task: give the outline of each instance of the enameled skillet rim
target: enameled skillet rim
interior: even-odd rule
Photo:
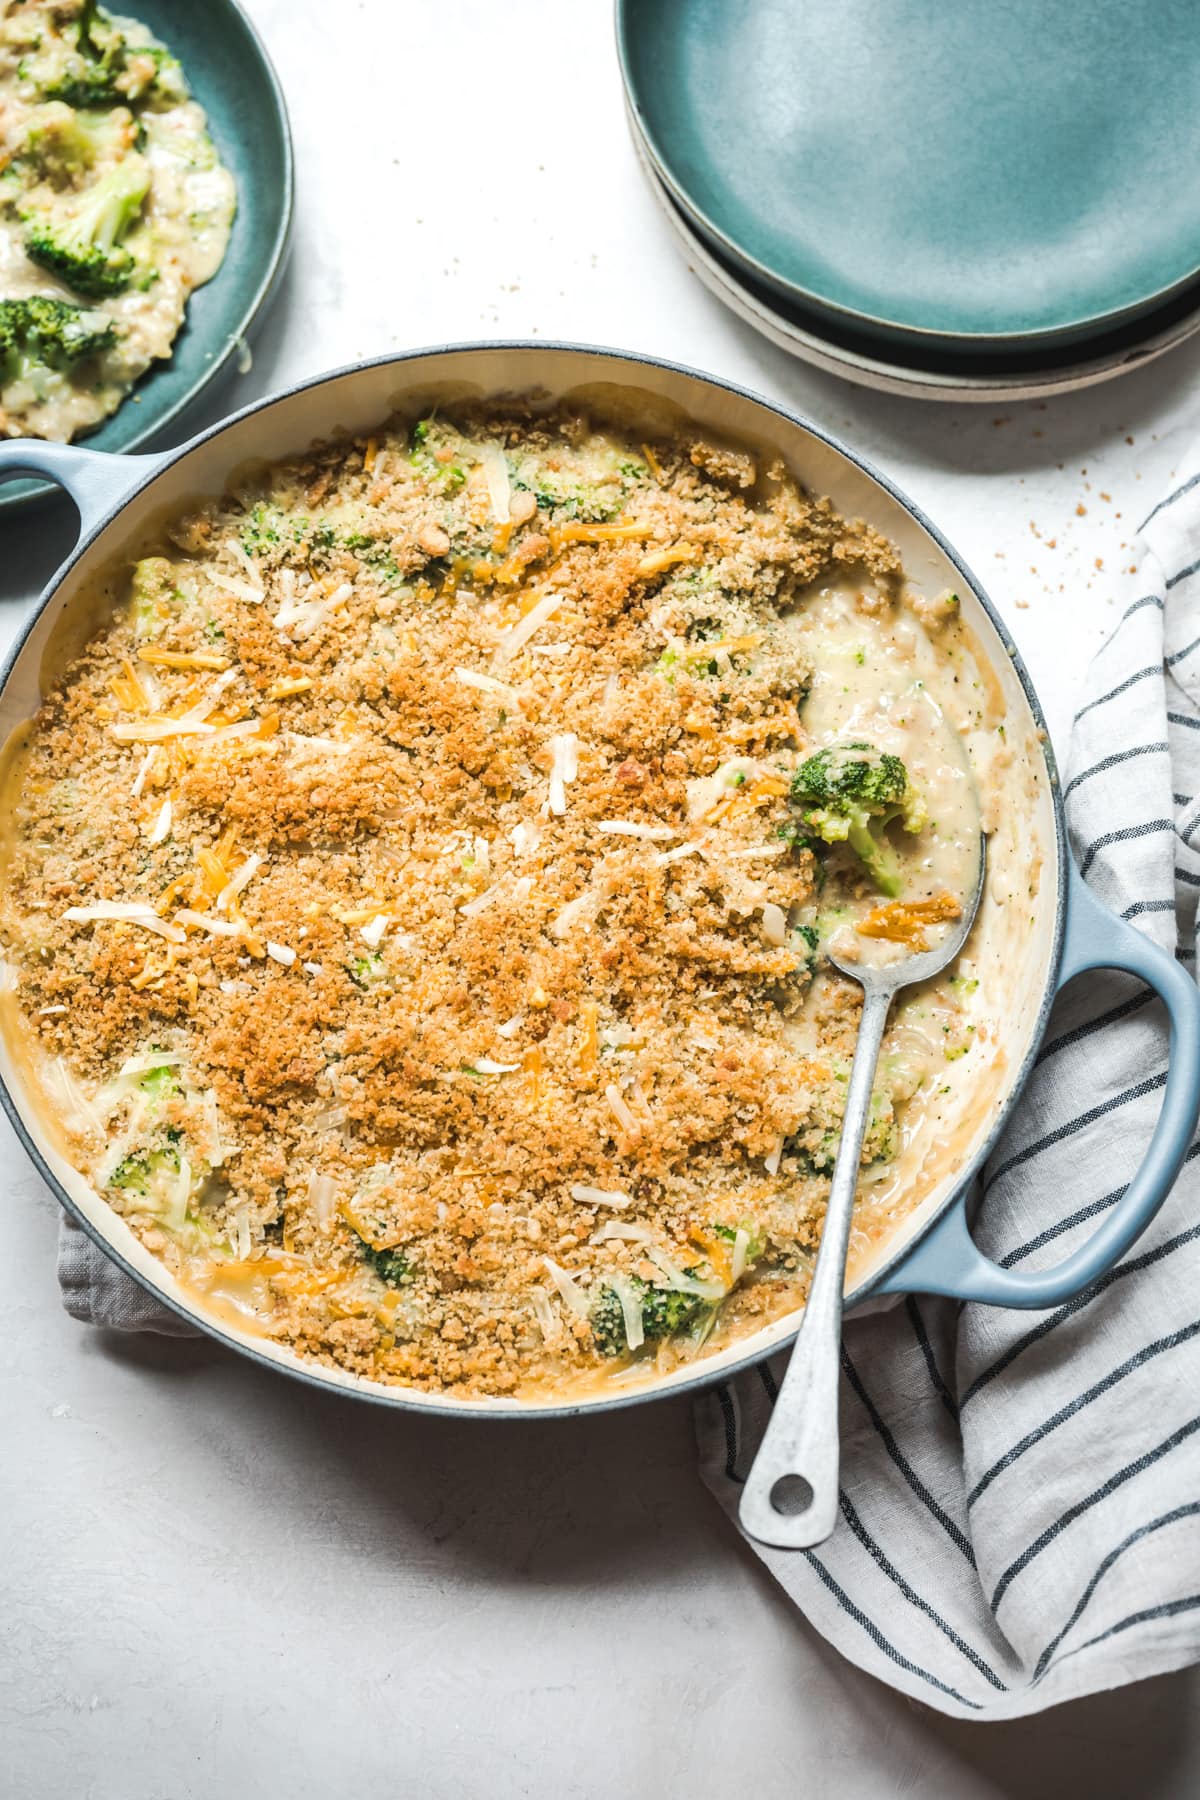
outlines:
[[[1060,783],[1044,716],[1030,676],[998,612],[971,570],[925,513],[870,462],[805,417],[739,384],[657,356],[560,340],[500,339],[436,345],[359,361],[305,380],[246,406],[155,461],[142,483],[103,514],[59,566],[21,628],[0,669],[0,693],[7,687],[38,621],[86,550],[118,517],[146,499],[159,476],[237,424],[303,392],[330,387],[369,368],[404,367],[429,358],[503,352],[577,354],[634,367],[653,368],[740,397],[840,454],[887,494],[930,537],[980,602],[1012,663],[1042,745],[1053,812],[1056,860],[1055,919],[1044,990],[1024,1060],[1012,1075],[988,1132],[957,1183],[918,1234],[878,1265],[865,1282],[846,1297],[848,1307],[866,1299],[965,1194],[993,1147],[1024,1087],[1042,1041],[1055,993],[1065,928],[1068,855]],[[0,1076],[0,1103],[27,1154],[62,1207],[122,1271],[184,1322],[259,1365],[332,1394],[433,1417],[495,1421],[563,1419],[688,1395],[724,1382],[787,1348],[799,1330],[732,1361],[715,1360],[685,1381],[643,1384],[606,1397],[547,1404],[519,1400],[459,1401],[442,1394],[402,1388],[386,1392],[329,1378],[320,1362],[275,1358],[228,1334],[217,1319],[150,1284],[113,1245],[70,1197],[38,1147],[5,1080]],[[1048,904],[1044,887],[1039,893],[1039,905]]]

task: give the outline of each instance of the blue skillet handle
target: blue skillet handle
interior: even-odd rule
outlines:
[[[0,440],[0,483],[22,476],[44,476],[66,490],[76,504],[80,517],[80,538],[86,537],[112,514],[167,458],[161,454],[126,455],[100,452],[73,445],[34,439]]]
[[[1066,931],[1057,987],[1089,968],[1121,969],[1139,977],[1160,994],[1170,1018],[1168,1075],[1160,1114],[1144,1159],[1119,1202],[1089,1239],[1068,1259],[1047,1270],[1017,1272],[1000,1267],[982,1254],[971,1238],[965,1216],[966,1197],[956,1203],[874,1291],[881,1293],[927,1293],[1015,1308],[1037,1309],[1054,1306],[1078,1294],[1118,1261],[1146,1228],[1168,1193],[1181,1166],[1200,1115],[1200,989],[1173,957],[1099,904],[1071,864]]]

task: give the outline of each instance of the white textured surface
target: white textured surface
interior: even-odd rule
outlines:
[[[437,1426],[318,1397],[203,1346],[108,1340],[75,1327],[56,1306],[53,1208],[5,1127],[0,1142],[0,1443],[0,1792],[17,1800],[167,1800],[250,1793],[300,1800],[363,1788],[424,1797],[718,1794],[873,1796],[1183,1796],[1200,1791],[1200,1680],[1189,1672],[1016,1725],[976,1729],[933,1717],[848,1668],[817,1640],[735,1542],[698,1480],[685,1404],[559,1426]],[[362,354],[478,336],[565,337],[660,353],[741,381],[805,412],[880,463],[930,512],[980,574],[1012,624],[1061,743],[1083,664],[1124,598],[1122,541],[1168,481],[1181,444],[1200,424],[1200,344],[1113,386],[1046,405],[948,409],[874,397],[793,364],[719,309],[666,242],[626,140],[606,1],[354,0],[331,12],[309,0],[251,0],[291,101],[299,161],[299,228],[291,277],[227,406]],[[4,635],[70,538],[61,510],[0,527]]]

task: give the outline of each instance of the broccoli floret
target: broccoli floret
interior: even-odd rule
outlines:
[[[19,76],[33,83],[43,96],[79,108],[97,108],[132,101],[161,102],[169,106],[187,98],[188,92],[178,60],[162,47],[129,41],[95,0],[84,0],[73,23],[21,62]]]
[[[466,472],[461,463],[453,460],[444,462],[434,454],[430,441],[434,420],[431,418],[415,422],[411,432],[409,461],[430,485],[447,495],[452,494],[466,483]]]
[[[790,928],[793,934],[800,939],[805,948],[804,962],[810,974],[816,975],[820,962],[820,933],[815,925],[807,923],[799,923]]]
[[[646,478],[648,468],[631,458],[620,456],[600,440],[591,439],[560,456],[535,454],[516,455],[512,465],[513,489],[532,491],[540,512],[558,522],[599,523],[612,521],[621,511],[631,493]]]
[[[576,480],[544,470],[532,490],[539,510],[559,522],[608,523],[620,513],[626,497],[625,489]],[[513,483],[514,488],[521,489],[525,484],[518,480]]]
[[[160,1100],[181,1090],[175,1066],[166,1063],[147,1070],[138,1078],[138,1087],[152,1099]]]
[[[79,112],[60,102],[53,101],[35,110],[18,153],[20,161],[28,165],[43,179],[60,188],[73,185],[94,165],[98,157],[114,151],[123,152],[133,142],[134,128],[131,114],[123,107],[100,113]]]
[[[266,501],[257,501],[242,522],[239,538],[242,547],[249,556],[266,555],[280,542],[279,512]]]
[[[363,1259],[374,1272],[388,1287],[396,1288],[413,1280],[413,1271],[407,1257],[399,1249],[380,1249],[359,1238],[359,1248]]]
[[[33,82],[46,97],[60,100],[74,107],[94,107],[117,103],[122,96],[118,84],[126,65],[126,41],[94,0],[83,0],[75,21],[73,37],[69,27],[35,56],[22,63],[19,73]]]
[[[168,106],[182,103],[191,96],[179,60],[164,48],[156,46],[126,46],[127,72],[121,86],[131,99],[146,99]]]
[[[153,637],[158,634],[178,606],[182,596],[175,580],[176,569],[168,559],[150,556],[135,563],[131,583],[131,612],[137,638]]]
[[[356,956],[344,967],[356,985],[365,991],[383,978],[385,971],[384,958],[380,952],[374,951],[367,954]]]
[[[139,1198],[149,1198],[168,1180],[178,1176],[180,1168],[180,1158],[178,1150],[172,1143],[160,1148],[137,1151],[125,1157],[110,1177],[107,1185]]]
[[[124,1158],[108,1178],[107,1185],[136,1202],[136,1209],[153,1213],[167,1229],[180,1232],[189,1221],[189,1209],[200,1197],[211,1170],[204,1158],[188,1147],[183,1133],[178,1127],[169,1126],[154,1135],[151,1141]],[[186,1181],[180,1181],[181,1173],[186,1173]]]
[[[118,337],[114,325],[103,317],[56,298],[33,297],[24,299],[0,300],[0,387],[36,373],[40,369],[70,374],[90,359],[113,347]]]
[[[721,618],[713,616],[705,616],[692,619],[686,627],[685,635],[688,640],[702,642],[718,639],[725,635],[725,625]]]
[[[25,248],[28,256],[76,291],[90,298],[101,298],[123,291],[131,283],[136,265],[133,254],[122,247],[122,240],[137,218],[150,184],[150,168],[141,156],[133,152],[86,191],[70,212],[61,217],[56,213],[26,214]]]
[[[632,1276],[629,1282],[640,1309],[643,1334],[647,1342],[659,1341],[689,1328],[711,1309],[711,1302],[697,1296],[671,1289],[652,1285]],[[605,1285],[591,1309],[589,1320],[597,1349],[603,1356],[626,1355],[628,1347],[621,1301],[614,1289]]]
[[[893,898],[901,892],[902,880],[898,859],[882,835],[890,823],[897,820],[909,833],[918,833],[928,821],[923,802],[911,785],[902,759],[860,741],[822,749],[802,764],[792,778],[791,801],[801,809],[804,825],[827,843],[844,842],[857,855],[879,890]]]
[[[893,1098],[889,1092],[877,1088],[872,1094],[868,1125],[861,1156],[862,1165],[866,1165],[893,1160],[899,1148]],[[813,1134],[804,1131],[785,1141],[785,1149],[789,1155],[796,1157],[805,1173],[827,1177],[832,1174],[840,1143],[840,1131],[831,1129],[823,1132],[815,1142],[810,1141]]]
[[[748,1239],[746,1254],[748,1265],[758,1260],[763,1254],[765,1247],[765,1237],[753,1220],[743,1219],[736,1225],[729,1225],[721,1223],[711,1223],[710,1229],[714,1235],[732,1246],[736,1243],[738,1231],[744,1231]]]

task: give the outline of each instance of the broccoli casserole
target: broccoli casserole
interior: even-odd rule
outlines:
[[[236,201],[232,180],[220,163],[178,61],[138,21],[110,16],[91,0],[0,0],[0,435],[66,440],[106,418],[155,359],[169,357],[192,289],[213,277],[225,254]]]
[[[598,417],[512,402],[397,420],[244,476],[222,497],[175,519],[95,597],[102,623],[61,673],[10,761],[11,812],[0,892],[9,1024],[70,1162],[201,1304],[307,1356],[376,1380],[469,1395],[522,1396],[641,1379],[726,1346],[802,1303],[837,1148],[860,990],[828,968],[825,945],[869,958],[936,941],[973,882],[979,823],[967,741],[997,728],[955,596],[914,593],[889,542],[799,489],[780,463],[684,431],[648,441]],[[884,1237],[919,1197],[930,1148],[950,1143],[969,1068],[990,1056],[969,958],[903,1000],[884,1042],[860,1184],[857,1247]]]

